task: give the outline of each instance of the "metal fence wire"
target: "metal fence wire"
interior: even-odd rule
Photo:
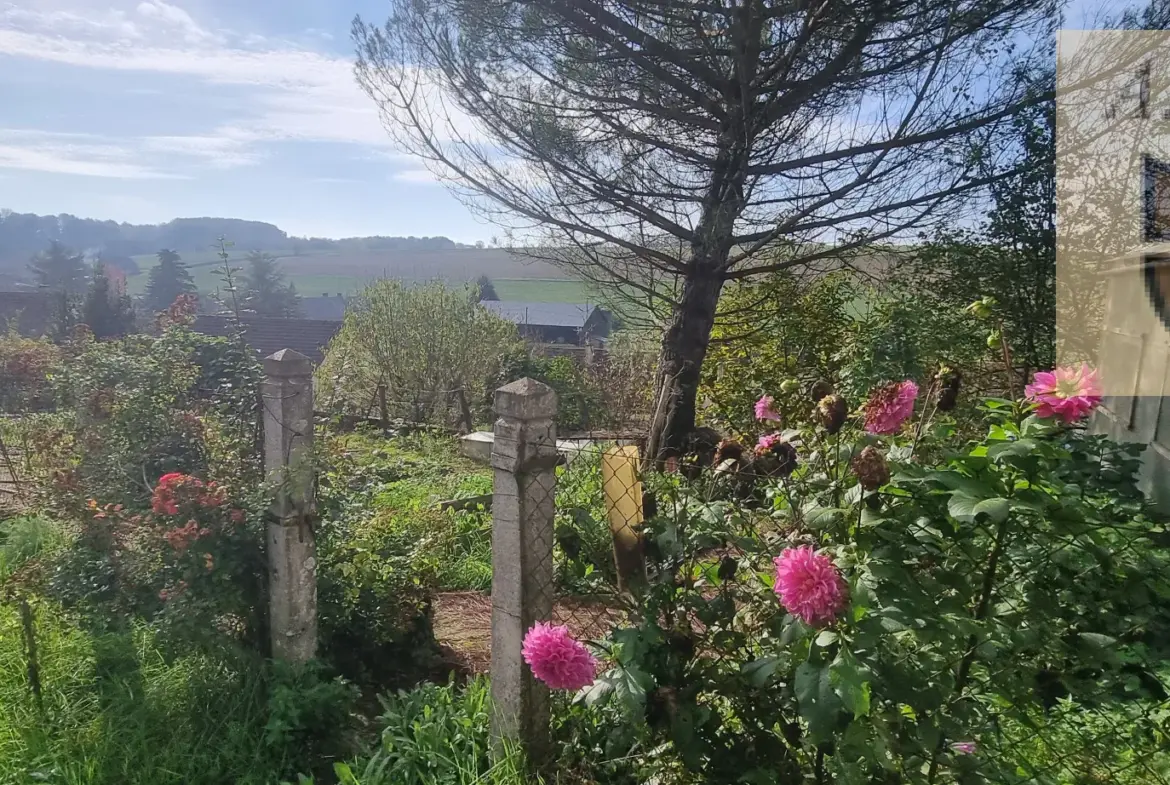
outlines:
[[[557,439],[556,482],[532,487],[537,515],[552,511],[552,565],[528,573],[541,581],[536,604],[579,639],[598,643],[604,685],[614,698],[632,690],[647,726],[670,742],[683,763],[713,782],[750,768],[748,756],[769,760],[796,781],[815,772],[816,782],[996,783],[1170,785],[1170,564],[1165,529],[1136,511],[1131,522],[1096,525],[1061,518],[1060,509],[971,514],[952,505],[950,514],[905,516],[901,511],[939,496],[929,485],[882,478],[881,489],[861,487],[855,453],[828,453],[831,442],[803,445],[790,434],[796,452],[771,451],[766,457],[738,441],[713,439],[657,465],[644,459],[634,424],[628,427],[612,426],[599,431],[577,429]],[[828,558],[841,576],[844,598],[830,621],[803,619],[776,587],[777,556],[804,546]]]

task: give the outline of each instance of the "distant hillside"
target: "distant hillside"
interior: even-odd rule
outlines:
[[[510,292],[524,294],[515,299],[560,301],[567,296],[597,298],[581,287],[582,282],[569,276],[565,271],[545,263],[535,262],[499,249],[456,248],[448,250],[408,250],[303,252],[295,255],[264,249],[275,256],[282,272],[303,296],[356,293],[373,280],[388,277],[412,281],[443,280],[452,284],[470,283],[483,274]],[[210,293],[222,284],[222,261],[211,251],[181,254],[201,292]],[[141,272],[128,275],[127,285],[131,295],[144,292],[149,272],[158,262],[153,253],[132,257]],[[233,248],[229,262],[234,268],[245,265],[245,253]]]
[[[291,237],[276,226],[268,223],[227,218],[181,218],[159,225],[140,225],[80,218],[71,215],[43,216],[0,209],[0,270],[23,274],[30,257],[55,240],[79,251],[111,257],[129,257],[155,253],[162,248],[169,248],[183,254],[199,254],[209,251],[221,236],[232,242],[238,251],[261,249],[278,255],[320,252],[435,251],[471,248],[444,237],[368,237],[340,239]]]

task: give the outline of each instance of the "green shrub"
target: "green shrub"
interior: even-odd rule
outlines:
[[[590,704],[621,708],[631,739],[645,738],[700,781],[778,783],[813,778],[840,783],[932,783],[1036,781],[1060,755],[1022,758],[1004,726],[1069,742],[1070,714],[1055,719],[1046,713],[1065,698],[1077,704],[1076,721],[1128,717],[1130,732],[1115,760],[1144,759],[1164,767],[1164,728],[1142,708],[1167,700],[1164,663],[1170,652],[1170,557],[1164,549],[1165,525],[1151,518],[1135,485],[1139,450],[1029,415],[1027,406],[992,400],[985,405],[986,436],[969,444],[953,443],[954,426],[940,421],[882,439],[849,427],[835,436],[818,426],[789,430],[784,437],[798,448],[799,466],[788,478],[704,476],[695,481],[649,477],[663,513],[645,523],[649,583],[635,589],[635,622],[614,632],[604,648],[615,665],[581,696]],[[812,545],[831,558],[847,583],[849,602],[831,623],[809,624],[784,611],[773,590],[773,557],[797,545]],[[892,471],[877,490],[862,488],[851,462],[867,445],[876,448]],[[951,744],[977,741],[977,754],[961,755]],[[734,497],[745,481],[756,484],[747,503]],[[1092,754],[1083,743],[1060,753]]]
[[[558,404],[556,422],[559,433],[568,433],[604,425],[606,414],[602,409],[602,397],[595,380],[577,360],[569,356],[544,357],[525,354],[521,355],[505,368],[502,383],[528,377],[549,385],[557,394]]]
[[[542,780],[528,776],[520,751],[508,747],[504,756],[493,763],[489,758],[490,726],[488,682],[480,677],[459,688],[453,682],[443,686],[428,684],[382,698],[383,713],[378,721],[381,730],[380,743],[369,759],[352,766],[338,767],[339,781],[356,785],[518,785]]]
[[[860,288],[845,272],[804,280],[789,272],[779,272],[757,282],[742,282],[728,287],[719,301],[719,315],[703,370],[701,400],[705,401],[705,417],[713,424],[739,434],[752,430],[752,404],[765,393],[775,397],[781,417],[804,417],[810,407],[806,390],[810,383],[821,378],[833,380],[840,370],[836,354],[853,322],[850,307]]]
[[[60,361],[60,350],[46,338],[38,339],[23,337],[13,332],[0,334],[0,412],[23,412],[39,410],[49,407],[53,398],[52,374]]]
[[[353,714],[359,691],[342,679],[332,677],[325,665],[315,661],[298,666],[274,660],[270,666],[270,682],[268,686],[268,720],[265,726],[265,742],[274,750],[296,750],[296,766],[322,770],[327,761],[342,759],[353,752],[355,741],[351,734],[353,727]]]
[[[503,361],[519,342],[515,325],[481,307],[473,289],[450,287],[439,281],[418,285],[385,278],[370,285],[348,303],[343,328],[331,342],[317,376],[321,398],[332,409],[362,412],[369,408],[378,387],[384,384],[390,413],[417,422],[451,423],[459,413],[452,392],[462,388],[468,404],[482,400],[489,383],[498,377]]]
[[[487,517],[477,512],[443,512],[435,507],[443,499],[480,494],[490,490],[490,473],[475,464],[454,457],[453,440],[416,437],[385,440],[354,434],[327,441],[322,459],[319,490],[318,589],[322,653],[349,677],[364,684],[398,686],[439,666],[429,619],[429,595],[438,588],[483,588],[490,585],[490,531]]]

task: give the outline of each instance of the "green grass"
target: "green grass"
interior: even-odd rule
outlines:
[[[44,700],[43,716],[28,686],[19,615],[9,606],[0,607],[0,784],[48,782],[64,785],[215,785],[226,783],[268,785],[276,779],[285,763],[262,743],[267,719],[264,684],[258,669],[192,654],[169,662],[154,645],[152,637],[144,628],[125,633],[92,635],[82,630],[50,604],[43,601],[37,611],[36,633]]]
[[[581,280],[529,279],[494,279],[493,284],[497,294],[501,300],[509,300],[529,302],[581,303],[599,303],[602,298],[593,284]]]

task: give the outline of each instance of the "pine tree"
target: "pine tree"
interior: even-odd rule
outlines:
[[[158,264],[150,271],[145,293],[145,302],[150,309],[155,312],[167,310],[180,295],[196,293],[196,286],[188,269],[177,252],[169,249],[163,249],[157,252]]]
[[[41,286],[51,291],[58,292],[62,291],[68,294],[80,294],[86,290],[86,269],[83,256],[57,241],[52,241],[47,249],[32,258],[29,268]]]
[[[499,301],[500,299],[495,290],[492,281],[485,275],[480,275],[476,282],[479,301]]]
[[[123,292],[118,291],[111,283],[103,265],[99,264],[93,268],[93,276],[82,306],[82,320],[90,329],[96,338],[103,339],[123,336],[133,331],[134,325],[134,311],[129,297]]]
[[[276,264],[276,259],[267,253],[254,251],[246,257],[247,267],[244,274],[243,286],[245,293],[245,304],[248,311],[261,316],[294,317],[300,314],[300,299],[292,285],[286,283],[282,274]]]

